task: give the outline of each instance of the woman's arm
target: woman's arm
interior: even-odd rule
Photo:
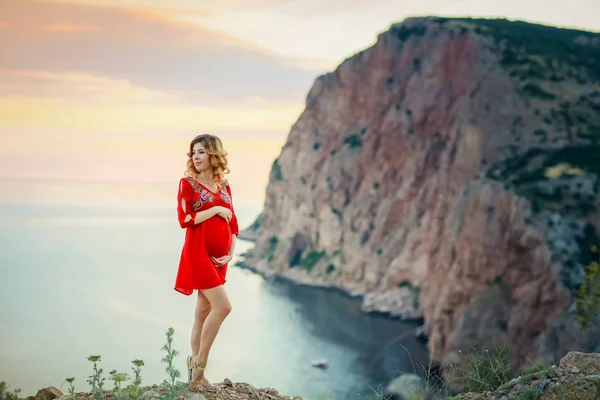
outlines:
[[[230,209],[232,213],[232,217],[230,223],[230,227],[232,234],[232,240],[230,249],[228,253],[229,256],[233,257],[237,236],[239,234],[239,230],[237,218],[235,212],[232,198],[230,185],[228,183],[226,187],[230,200]]]
[[[230,200],[230,209],[232,213],[232,216],[230,222],[229,221],[231,231],[233,236],[235,236],[239,235],[239,229],[237,217],[234,208],[231,191],[229,184],[227,184],[226,187]],[[235,244],[235,238],[232,238],[233,242],[231,243]]]
[[[232,234],[232,240],[229,252],[228,253],[229,256],[233,257],[237,236],[239,234],[239,230],[238,223],[233,204],[230,185],[229,187],[228,183],[226,187],[230,198],[230,208],[232,212],[232,217],[230,222],[230,226]]]
[[[237,236],[236,234],[232,234],[232,240],[229,252],[228,253],[229,256],[233,257]]]
[[[217,213],[217,206],[213,206],[208,209],[200,212],[196,212],[195,214],[194,221],[194,225],[200,224],[201,223],[216,215]],[[189,214],[185,217],[185,221],[188,221],[192,219],[191,215]]]
[[[193,190],[185,178],[182,178],[180,182],[178,194],[178,204],[177,208],[178,214],[178,218],[181,228],[187,228],[199,224],[216,215],[218,211],[218,207],[212,207],[206,210],[198,212],[191,211],[191,206],[193,203]]]

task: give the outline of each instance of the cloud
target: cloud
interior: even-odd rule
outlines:
[[[55,73],[77,73],[101,76],[127,81],[134,85],[157,91],[185,93],[185,102],[208,105],[242,103],[245,99],[259,96],[270,102],[302,102],[314,79],[325,70],[298,66],[295,62],[260,49],[259,46],[195,24],[170,21],[151,13],[79,4],[35,3],[31,0],[5,0],[0,3],[0,14],[11,25],[0,37],[1,58],[0,69],[45,71]],[[81,35],[60,35],[42,29],[49,26],[98,27]]]
[[[66,32],[90,32],[97,31],[100,29],[96,26],[86,26],[66,24],[54,24],[46,26],[42,28],[47,31]]]
[[[349,10],[367,9],[392,3],[390,0],[331,0],[327,1],[317,0],[228,0],[224,1],[206,0],[154,0],[150,3],[146,0],[45,0],[45,2],[67,2],[75,4],[91,4],[102,6],[137,8],[152,9],[164,15],[172,16],[190,13],[200,17],[209,17],[221,14],[229,14],[233,12],[239,12],[268,9],[276,13],[300,16],[317,16],[332,13],[345,12]]]
[[[328,15],[367,10],[389,5],[394,2],[387,0],[330,0],[326,1],[316,0],[259,0],[247,2],[241,0],[237,0],[237,7],[245,7],[249,9],[262,9],[269,8],[274,12],[299,17],[323,16]],[[411,0],[403,2],[405,7]]]
[[[3,98],[15,97],[48,98],[80,103],[137,103],[160,102],[175,102],[180,99],[175,92],[171,95],[146,88],[135,86],[127,81],[102,77],[80,73],[61,73],[34,71],[12,70],[0,70],[0,86],[3,90]]]
[[[232,3],[231,1],[216,2],[213,0],[203,1],[205,0],[152,0],[151,2],[147,0],[39,0],[40,3],[68,3],[89,6],[110,7],[131,10],[142,10],[146,13],[149,12],[156,15],[161,15],[168,18],[174,15],[183,13],[200,17],[213,15],[212,11],[220,9]],[[238,7],[241,5],[234,1],[233,4]],[[251,3],[252,0],[245,0]]]

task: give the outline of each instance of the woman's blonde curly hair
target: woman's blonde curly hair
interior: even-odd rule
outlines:
[[[189,150],[187,154],[188,158],[186,166],[185,176],[190,176],[194,179],[197,179],[198,172],[195,167],[192,159],[193,153],[193,146],[200,142],[209,155],[209,163],[211,164],[213,172],[213,182],[220,188],[228,183],[224,175],[229,173],[227,157],[228,153],[224,149],[222,142],[218,137],[208,134],[202,134],[195,137],[190,143]]]

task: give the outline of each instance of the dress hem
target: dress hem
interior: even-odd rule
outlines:
[[[189,296],[193,294],[194,290],[206,290],[216,288],[216,287],[224,285],[226,282],[226,280],[222,280],[224,281],[216,285],[208,287],[198,287],[188,288],[178,287],[174,287],[174,290],[184,295]]]

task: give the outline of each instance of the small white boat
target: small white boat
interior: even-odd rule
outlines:
[[[315,360],[312,362],[312,366],[318,368],[324,369],[327,368],[327,360],[323,359],[318,359],[320,360]]]

